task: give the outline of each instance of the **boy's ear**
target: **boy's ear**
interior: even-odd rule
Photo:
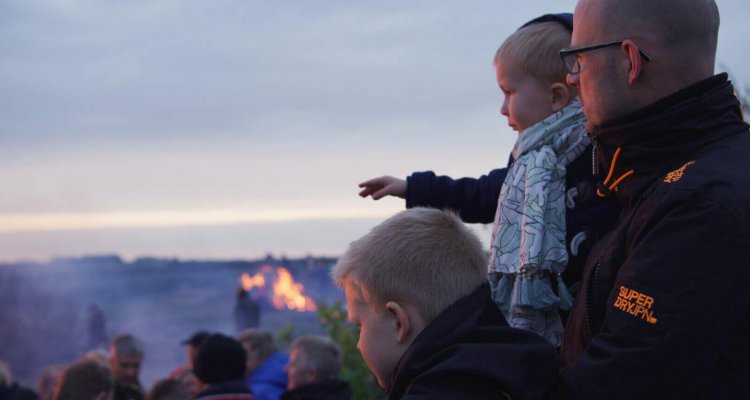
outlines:
[[[550,85],[550,93],[552,97],[552,103],[551,103],[553,112],[556,112],[564,108],[575,96],[575,89],[561,82],[557,82]]]
[[[397,334],[397,340],[399,344],[403,344],[409,339],[415,324],[414,316],[398,303],[393,301],[390,301],[385,304],[386,311],[394,317],[394,321]]]

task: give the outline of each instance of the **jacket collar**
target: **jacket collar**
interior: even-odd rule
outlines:
[[[491,301],[489,297],[490,289],[488,283],[484,283],[470,294],[450,306],[427,325],[423,331],[418,334],[414,341],[401,358],[385,389],[389,394],[389,398],[401,398],[408,388],[412,380],[419,374],[433,367],[444,360],[433,355],[441,349],[459,342],[458,338],[470,328],[477,318],[477,314],[481,313],[483,303]],[[499,309],[495,311],[499,314]]]
[[[734,94],[734,90],[726,74],[722,73],[682,89],[652,104],[623,117],[607,122],[594,129],[591,135],[595,150],[594,157],[598,172],[606,175],[610,168],[610,163],[618,147],[621,151],[613,172],[615,179],[630,170],[636,171],[618,186],[618,197],[626,204],[634,201],[653,180],[673,169],[705,145],[740,132],[748,130],[748,126],[742,119],[740,103]]]

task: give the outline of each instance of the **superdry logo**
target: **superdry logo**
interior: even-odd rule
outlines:
[[[694,162],[696,161],[689,161],[679,168],[678,169],[667,174],[663,182],[668,183],[673,183],[679,181],[683,176],[686,168],[696,163]]]
[[[620,286],[618,296],[613,306],[618,309],[631,315],[642,319],[651,324],[656,324],[657,320],[654,316],[652,308],[654,303],[654,298],[646,295],[635,290],[630,289],[624,286]]]

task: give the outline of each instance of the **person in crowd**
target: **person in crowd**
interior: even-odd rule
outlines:
[[[192,370],[193,367],[193,358],[194,358],[198,348],[207,337],[210,336],[210,333],[205,331],[197,331],[188,338],[182,341],[181,344],[185,346],[187,355],[188,365]]]
[[[569,83],[577,87],[595,149],[596,165],[608,174],[598,190],[602,195],[618,200],[624,208],[614,229],[591,251],[584,270],[583,285],[567,324],[562,352],[561,399],[658,399],[671,398],[750,399],[750,284],[750,235],[750,128],[743,120],[739,102],[725,73],[714,75],[720,13],[714,0],[578,0],[571,47],[560,52],[567,69]]]
[[[12,373],[9,365],[6,363],[0,360],[0,400],[34,400],[38,399],[37,394],[32,390],[21,386],[14,382]]]
[[[240,333],[237,338],[247,353],[246,383],[252,390],[256,400],[278,400],[287,387],[287,376],[284,370],[289,361],[289,357],[277,349],[273,336],[269,331],[255,328],[250,328]]]
[[[88,319],[87,323],[88,337],[88,343],[89,349],[106,348],[107,343],[106,326],[106,322],[103,311],[95,304],[90,304],[88,307]]]
[[[154,385],[146,399],[147,400],[191,400],[195,398],[195,394],[191,394],[182,382],[170,378],[161,380],[154,384]]]
[[[239,333],[249,328],[257,328],[260,323],[260,308],[258,303],[249,296],[249,291],[245,290],[241,285],[237,289],[237,296],[233,311],[233,316],[235,324],[235,332]]]
[[[413,208],[401,212],[388,219],[351,244],[332,269],[332,277],[345,291],[349,319],[360,328],[358,347],[366,363],[391,399],[411,398],[472,399],[536,399],[543,398],[554,385],[557,372],[557,361],[554,347],[538,335],[529,331],[509,327],[491,298],[486,275],[486,257],[479,240],[453,212],[425,208]]]
[[[40,400],[52,400],[61,380],[66,367],[65,365],[55,364],[47,367],[42,371],[37,380],[37,392]]]
[[[95,349],[87,352],[82,355],[79,359],[80,361],[87,360],[94,361],[105,367],[110,368],[110,358],[107,350],[101,349]]]
[[[144,391],[139,380],[139,374],[144,355],[144,346],[141,340],[130,334],[122,334],[114,337],[110,345],[109,364],[114,377],[114,400],[142,400],[144,397]]]
[[[54,399],[57,400],[112,400],[114,394],[113,390],[114,386],[112,374],[109,369],[101,365],[94,361],[84,360],[75,362],[65,369],[59,386]]]
[[[193,360],[200,345],[211,333],[204,331],[197,331],[180,343],[186,347],[187,363],[176,368],[169,374],[169,378],[177,381],[183,384],[190,394],[191,392],[194,397],[201,390],[200,383],[193,372]]]
[[[282,395],[281,400],[351,400],[351,385],[339,378],[342,362],[342,352],[340,346],[329,337],[317,335],[307,335],[297,338],[292,342],[290,352],[290,360],[286,368],[288,379],[288,390]]]
[[[197,395],[196,400],[253,400],[254,398],[244,381],[246,364],[246,353],[242,345],[236,339],[217,333],[207,337],[200,346],[195,356],[194,363],[194,372],[205,388]]]
[[[181,383],[190,394],[191,398],[196,396],[202,389],[201,387],[201,383],[195,375],[192,368],[187,366],[180,366],[171,372],[168,379],[174,380]]]
[[[572,305],[575,288],[579,287],[583,264],[591,247],[613,225],[620,208],[616,201],[595,196],[596,177],[591,172],[591,143],[585,131],[585,118],[575,89],[566,83],[567,72],[559,59],[559,49],[570,45],[573,14],[547,14],[528,22],[507,38],[497,50],[494,60],[497,82],[504,96],[500,112],[519,134],[507,168],[494,170],[478,179],[464,178],[456,180],[443,176],[438,177],[432,171],[415,173],[406,180],[385,176],[362,182],[360,196],[378,199],[388,195],[406,198],[406,208],[421,206],[455,209],[465,222],[493,223],[489,269],[493,298],[511,326],[534,331],[555,345],[560,346],[563,334],[563,319]]]

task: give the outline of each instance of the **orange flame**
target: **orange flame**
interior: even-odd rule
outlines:
[[[242,287],[245,291],[249,291],[255,287],[265,287],[265,278],[262,272],[259,272],[251,277],[248,273],[243,273],[240,279]]]
[[[274,280],[273,286],[274,292],[273,303],[275,308],[279,309],[285,307],[291,310],[304,311],[316,311],[316,306],[313,300],[309,297],[303,294],[304,286],[294,281],[290,273],[287,269],[281,267],[277,269],[277,279]]]
[[[286,268],[280,267],[276,269],[269,266],[263,266],[259,272],[252,276],[247,273],[242,274],[240,278],[240,283],[245,291],[249,291],[254,288],[264,288],[266,285],[266,274],[273,275],[273,293],[272,303],[275,309],[285,309],[300,311],[315,311],[317,307],[314,301],[308,296],[304,295],[304,287],[302,284],[295,282],[291,274]]]

